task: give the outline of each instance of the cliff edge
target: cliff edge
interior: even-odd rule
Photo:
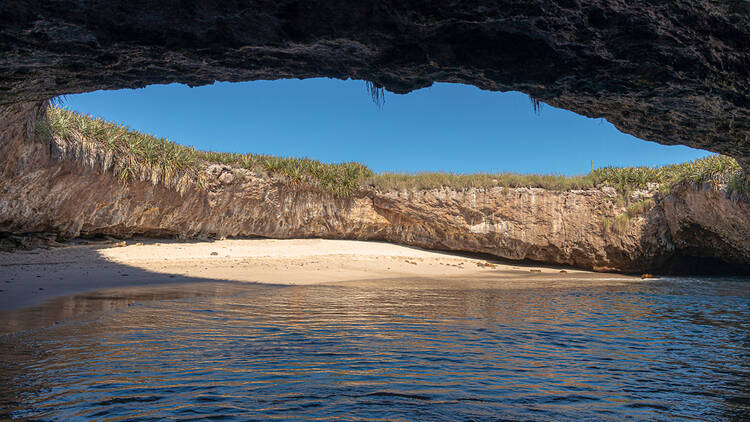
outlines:
[[[54,238],[103,235],[126,237],[137,235],[179,238],[253,236],[276,238],[322,238],[380,240],[434,249],[483,253],[514,260],[528,260],[605,271],[630,272],[750,272],[750,204],[725,184],[714,182],[677,184],[666,193],[654,184],[625,192],[610,186],[557,190],[532,187],[493,186],[458,188],[385,189],[366,182],[353,187],[345,196],[312,185],[297,182],[289,176],[242,168],[226,164],[206,164],[201,171],[201,184],[188,181],[176,173],[169,182],[146,171],[137,171],[124,182],[121,169],[101,146],[82,137],[40,136],[36,126],[47,105],[36,103],[24,103],[0,108],[0,232],[7,234],[49,233]]]

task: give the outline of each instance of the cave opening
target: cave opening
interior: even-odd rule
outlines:
[[[301,158],[306,157],[328,163],[356,161],[378,172],[418,172],[551,174],[569,176],[584,174],[601,167],[659,166],[690,161],[710,155],[707,151],[681,146],[670,146],[644,141],[622,132],[603,119],[593,119],[547,105],[520,92],[492,92],[461,84],[439,84],[403,95],[383,91],[361,81],[318,78],[302,80],[286,80],[222,83],[192,88],[181,84],[155,85],[136,90],[99,91],[63,97],[62,105],[72,110],[127,125],[131,128],[201,150]]]
[[[685,246],[699,251],[713,246],[702,238],[688,238],[672,229],[696,220],[703,231],[719,237],[727,247],[699,267],[714,267],[726,257],[729,263],[744,259],[734,246],[743,243],[746,183],[737,161],[700,150],[647,142],[622,133],[606,121],[588,118],[546,104],[538,98],[518,92],[498,93],[458,84],[439,84],[401,96],[380,91],[376,85],[350,80],[311,79],[222,83],[194,88],[181,85],[157,85],[137,90],[101,91],[55,99],[33,126],[35,152],[11,141],[7,152],[35,156],[8,162],[8,197],[25,197],[9,206],[8,233],[54,233],[62,239],[101,235],[125,238],[144,234],[183,238],[262,237],[324,237],[381,240],[431,248],[486,253],[503,258],[559,263],[583,268],[634,272],[655,269]],[[44,179],[43,190],[30,198],[20,187],[30,176]],[[55,211],[44,219],[28,220],[28,209]],[[729,216],[740,223],[714,221],[716,213]],[[690,192],[709,184],[711,188],[696,196]],[[73,184],[75,201],[65,192]],[[446,193],[452,200],[436,199]]]

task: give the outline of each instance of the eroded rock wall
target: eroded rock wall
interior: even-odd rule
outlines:
[[[616,232],[604,228],[604,218],[613,219],[625,210],[616,200],[617,194],[610,188],[560,192],[535,188],[447,189],[383,192],[364,187],[348,198],[336,198],[313,188],[293,184],[284,179],[218,165],[210,167],[208,185],[204,190],[192,186],[183,192],[145,179],[122,184],[112,171],[102,172],[95,163],[70,158],[63,141],[44,142],[33,136],[34,117],[39,106],[28,103],[3,108],[0,135],[0,233],[50,232],[66,237],[101,234],[124,237],[135,235],[191,237],[258,236],[277,238],[310,237],[383,240],[429,248],[486,253],[507,259],[525,259],[592,269],[630,272],[657,271],[676,257],[701,257],[719,260],[750,271],[750,205],[728,198],[720,188],[687,186],[677,189],[644,215],[631,219],[626,229]],[[635,192],[640,198],[653,196],[655,192]]]

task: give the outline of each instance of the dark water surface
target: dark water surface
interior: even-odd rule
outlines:
[[[736,279],[676,279],[618,284],[541,282],[525,287],[494,286],[491,281],[457,283],[393,281],[316,286],[264,286],[223,283],[114,290],[60,299],[55,305],[4,315],[4,325],[18,331],[0,336],[0,417],[51,420],[253,419],[392,420],[750,420],[750,282]],[[46,327],[21,330],[27,320],[68,318]],[[68,319],[76,310],[100,310]]]

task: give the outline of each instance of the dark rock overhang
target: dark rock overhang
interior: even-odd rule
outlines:
[[[0,9],[0,104],[46,99],[58,95],[104,89],[133,88],[151,84],[177,82],[199,85],[222,81],[321,77],[362,79],[396,93],[406,93],[439,81],[471,84],[486,90],[519,90],[550,104],[587,116],[605,118],[626,133],[663,144],[682,144],[733,156],[750,170],[750,0],[621,1],[617,0],[515,0],[484,1],[428,0],[371,1],[351,0],[307,1],[247,1],[125,0],[101,2],[77,0],[44,1],[6,0]]]

